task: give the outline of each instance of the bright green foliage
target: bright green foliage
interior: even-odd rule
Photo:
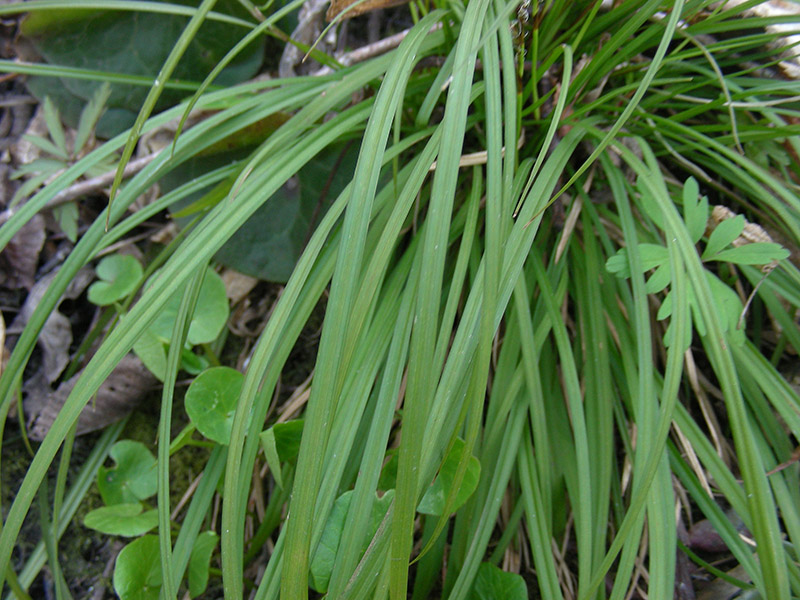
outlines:
[[[213,269],[208,269],[205,274],[196,305],[191,318],[187,341],[187,347],[211,342],[219,336],[229,316],[229,307],[224,284],[220,276]],[[181,300],[182,291],[175,293],[149,328],[139,338],[133,346],[133,350],[151,372],[162,381],[165,375],[167,355],[166,347],[171,337]],[[203,360],[186,349],[182,365],[186,370],[195,374],[203,370],[207,365]]]
[[[98,470],[97,482],[99,491],[106,505],[132,503],[149,498],[156,493],[156,462],[151,452],[142,443],[130,440],[123,440],[115,444],[109,452],[109,456],[115,461],[115,466],[110,468],[102,467]]]
[[[282,463],[295,462],[299,449],[303,428],[303,420],[293,420],[283,423],[278,423],[260,433],[260,440],[265,456],[268,465],[278,486],[283,488]]]
[[[51,179],[64,170],[86,152],[93,143],[93,136],[98,121],[105,111],[110,88],[107,82],[97,88],[80,114],[80,123],[73,142],[69,147],[59,112],[49,96],[45,97],[42,105],[49,138],[34,135],[24,134],[24,139],[38,147],[45,155],[19,167],[12,175],[12,179],[28,177],[15,193],[11,201],[11,206],[29,196],[46,181]],[[77,242],[79,210],[76,202],[67,202],[53,207],[52,212],[62,231],[72,243]],[[87,174],[94,176],[107,171],[113,167],[113,161],[103,161],[87,170]]]
[[[501,598],[505,600],[524,600],[528,598],[528,590],[522,577],[515,573],[508,573],[489,563],[482,563],[477,573],[471,594],[470,600],[496,600]]]
[[[772,27],[789,19],[753,16],[749,7],[660,0],[523,4],[494,0],[450,1],[415,7],[415,23],[395,50],[343,68],[330,59],[330,74],[211,88],[216,74],[302,4],[300,0],[242,23],[242,40],[185,104],[156,115],[156,99],[177,85],[173,75],[203,22],[222,19],[205,0],[196,9],[170,3],[128,2],[135,12],[190,16],[129,132],[91,151],[22,204],[0,229],[0,248],[62,190],[125,148],[110,210],[86,228],[22,332],[0,380],[0,409],[9,410],[45,323],[79,269],[168,209],[192,204],[192,222],[145,267],[155,273],[133,303],[122,302],[33,460],[0,530],[0,564],[9,564],[27,513],[82,410],[132,347],[165,382],[159,418],[157,553],[165,596],[177,597],[202,531],[215,524],[225,599],[303,600],[320,588],[331,598],[406,600],[413,581],[415,598],[507,597],[521,590],[519,578],[496,571],[508,552],[522,558],[531,597],[623,600],[645,586],[648,599],[669,600],[675,596],[680,529],[702,516],[712,521],[728,548],[725,558],[764,599],[789,600],[800,595],[800,575],[792,549],[800,546],[800,475],[791,462],[800,430],[800,397],[790,383],[800,345],[800,277],[795,252],[800,245],[800,108],[796,83],[784,77]],[[184,376],[205,367],[192,346],[203,343],[203,359],[230,369],[242,343],[222,331],[229,311],[222,292],[202,290],[199,277],[254,215],[264,213],[273,234],[288,222],[310,221],[295,265],[255,251],[260,235],[250,236],[251,267],[280,264],[287,280],[240,364],[231,398],[217,390],[210,401],[219,431],[199,440],[200,416],[174,438],[172,410]],[[328,190],[314,219],[269,209],[271,201],[297,182],[298,175],[349,142],[357,158],[342,187]],[[171,121],[184,123],[180,137],[142,171],[118,185],[139,136]],[[199,445],[203,476],[175,522],[170,499],[177,490],[169,453],[190,453]],[[98,73],[0,62],[6,69],[96,81]],[[176,179],[153,204],[130,212],[137,199],[170,174]],[[308,365],[296,365],[298,343],[309,345],[309,327],[315,331]],[[59,153],[61,138],[51,108],[48,148]],[[45,2],[28,2],[25,8],[0,6],[0,13],[46,10]],[[50,562],[57,566],[57,536],[46,531]],[[760,225],[773,241],[742,243]],[[286,384],[312,374],[307,396]],[[738,522],[747,528],[756,549],[737,534]],[[204,308],[204,296],[217,296],[215,311]]]
[[[159,558],[158,537],[151,535],[147,535],[131,542],[121,550],[117,558],[113,578],[114,589],[121,600],[158,600],[162,581],[162,576]]]
[[[464,441],[459,438],[455,440],[452,448],[444,460],[435,480],[425,493],[417,508],[420,513],[430,515],[441,516],[445,506],[445,502],[452,488],[456,470],[460,461],[464,459],[466,448]],[[451,512],[457,511],[470,497],[478,485],[481,469],[478,459],[473,456],[469,455],[467,469],[456,494],[454,502],[450,507]]]
[[[229,367],[213,367],[208,369],[195,378],[186,393],[185,400],[186,411],[198,431],[206,437],[220,444],[227,445],[230,441],[230,433],[234,415],[243,380],[241,373]]]
[[[213,552],[218,544],[219,537],[214,531],[205,531],[198,536],[192,551],[189,563],[188,574],[189,593],[192,598],[200,597],[205,591],[208,583],[209,573],[209,566]]]
[[[774,242],[753,242],[738,246],[730,247],[741,235],[745,225],[744,217],[739,215],[733,218],[722,220],[709,235],[701,256],[702,261],[714,261],[763,266],[788,258],[789,252]],[[721,325],[735,343],[742,344],[746,340],[739,324],[744,310],[742,302],[734,291],[710,271],[705,271],[705,277],[714,297],[714,302],[719,312]],[[649,278],[645,288],[648,293],[655,294],[665,289],[673,278],[669,265],[670,257],[668,247],[659,244],[641,243],[637,246],[641,273],[656,269]],[[691,177],[683,187],[683,211],[687,228],[693,242],[698,243],[705,232],[709,214],[708,200],[704,197],[698,202],[698,183]],[[630,278],[631,274],[628,248],[622,248],[606,261],[606,269],[620,277]],[[707,329],[694,292],[690,287],[688,294],[688,299],[698,332],[702,335],[707,335]],[[668,291],[657,314],[659,320],[667,319],[672,313],[672,294]],[[667,345],[670,333],[669,328],[664,338]]]
[[[193,313],[187,338],[187,342],[191,345],[208,343],[214,340],[219,335],[227,320],[229,313],[229,309],[224,284],[220,276],[213,269],[208,269],[205,274],[196,306]],[[181,299],[181,293],[176,293],[165,306],[163,310],[150,327],[149,331],[164,342],[168,342],[171,336]]]
[[[88,297],[91,303],[101,306],[110,305],[124,298],[136,289],[141,279],[143,272],[141,264],[131,255],[112,255],[102,259],[96,268],[96,273],[100,281],[93,283],[88,290]]]
[[[114,504],[96,509],[88,513],[84,519],[84,526],[109,535],[117,535],[125,537],[134,537],[143,535],[156,527],[158,523],[156,510],[144,510],[142,503],[131,503]]]
[[[336,499],[322,533],[318,547],[310,566],[309,582],[312,588],[321,593],[325,593],[328,589],[329,581],[333,570],[351,502],[353,492],[349,491],[344,493]],[[376,532],[394,498],[394,490],[389,490],[381,496],[376,498],[372,506],[369,522],[370,537]],[[361,554],[366,549],[365,545],[361,550]]]

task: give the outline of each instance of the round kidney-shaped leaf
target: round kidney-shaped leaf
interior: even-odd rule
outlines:
[[[158,537],[154,535],[147,535],[133,541],[121,550],[116,560],[113,581],[114,589],[121,600],[158,600],[162,583],[162,574],[160,562],[159,541]]]
[[[458,438],[451,449],[441,467],[437,477],[424,495],[417,509],[421,514],[440,516],[446,508],[446,502],[452,488],[458,465],[461,460],[467,460],[467,468],[460,486],[456,494],[454,504],[449,508],[449,512],[454,512],[465,503],[477,487],[480,474],[480,464],[477,458],[471,455],[464,457],[466,448],[464,441]]]
[[[191,598],[196,598],[202,595],[205,591],[208,583],[210,562],[212,554],[219,540],[219,536],[214,531],[206,531],[198,535],[197,539],[192,548],[188,570],[189,593]]]
[[[114,468],[99,467],[97,478],[98,488],[105,504],[110,505],[126,503],[133,503],[149,498],[157,492],[157,480],[156,461],[152,454],[144,444],[130,440],[124,440],[114,444],[109,453],[116,464]]]
[[[108,535],[118,535],[126,537],[136,537],[146,533],[158,525],[158,514],[156,509],[144,511],[141,503],[126,503],[103,507],[90,511],[84,519],[84,526]]]
[[[187,391],[185,398],[185,407],[188,415],[195,426],[205,437],[223,445],[229,444],[234,414],[243,382],[243,375],[234,369],[222,366],[208,369],[199,375],[192,383]]]
[[[202,283],[188,333],[187,340],[190,345],[194,345],[212,342],[219,335],[226,323],[229,315],[229,308],[224,283],[219,275],[212,269],[208,269]],[[162,311],[150,327],[150,332],[167,343],[170,341],[183,293],[182,288],[166,304]]]
[[[136,287],[143,274],[142,266],[133,256],[125,255],[111,255],[101,260],[96,269],[97,274],[100,280],[92,284],[88,290],[88,300],[96,305],[103,306],[109,305],[129,295]]]
[[[508,600],[525,600],[529,597],[525,581],[519,574],[506,572],[489,563],[482,563],[479,569],[473,585],[470,600],[494,600],[500,598]]]

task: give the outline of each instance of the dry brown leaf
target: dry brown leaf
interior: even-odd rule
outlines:
[[[260,281],[256,278],[248,276],[231,269],[226,269],[220,274],[225,285],[226,294],[231,304],[235,305],[247,296]]]
[[[133,410],[144,396],[158,382],[134,354],[127,354],[101,385],[95,398],[85,406],[78,420],[77,433],[79,435],[101,429],[121,419]],[[82,373],[78,373],[44,398],[29,397],[25,402],[26,411],[35,404],[42,404],[42,408],[33,417],[28,436],[35,441],[40,441],[44,438]]]
[[[69,349],[72,342],[72,333],[69,319],[55,309],[49,316],[39,336],[38,343],[43,353],[44,373],[47,381],[51,383],[58,378],[69,361]],[[47,291],[58,271],[53,271],[42,278],[32,287],[21,310],[9,328],[9,334],[20,334]],[[74,299],[79,296],[94,277],[92,268],[86,267],[79,271],[70,283],[61,299]]]
[[[9,242],[6,247],[0,255],[0,277],[2,285],[11,289],[23,289],[31,290],[35,283],[35,277],[40,253],[46,238],[44,223],[44,219],[41,214],[37,214],[26,223]]]

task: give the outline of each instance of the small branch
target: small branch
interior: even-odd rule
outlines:
[[[406,29],[396,34],[369,44],[345,54],[341,56],[338,60],[343,66],[350,66],[368,59],[385,53],[398,47],[408,34],[410,33],[411,29]],[[326,75],[334,72],[331,68],[326,66],[314,72],[312,75],[317,76]],[[441,24],[435,24],[430,31],[434,31],[441,28]]]
[[[43,210],[50,209],[68,203],[81,197],[98,191],[110,185],[113,181],[116,171],[112,170],[96,177],[76,183],[58,193],[40,209]],[[128,178],[138,173],[153,161],[160,154],[156,152],[129,162],[124,171],[124,177]],[[6,223],[17,211],[22,205],[0,212],[0,225]]]
[[[112,184],[116,172],[112,170],[96,177],[79,182],[62,191],[57,194],[46,204],[45,208],[51,208],[74,200],[82,196],[96,192]],[[160,153],[160,151],[142,157],[129,162],[126,166],[123,173],[123,178],[128,178],[136,174],[142,170],[154,160]]]

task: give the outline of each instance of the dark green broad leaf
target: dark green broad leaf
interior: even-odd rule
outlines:
[[[281,464],[292,461],[297,457],[302,436],[304,420],[294,420],[283,423],[278,423],[260,433],[261,445],[265,452],[266,460],[278,486],[283,487],[283,482]]]
[[[528,596],[527,587],[523,578],[518,574],[506,572],[489,563],[482,563],[477,573],[469,599],[474,600],[526,600]]]
[[[123,548],[117,556],[113,579],[114,589],[121,600],[158,600],[162,583],[162,574],[160,561],[159,538],[154,535],[147,535],[133,541]]]
[[[320,540],[311,563],[309,579],[311,587],[321,593],[325,593],[327,590],[349,509],[353,491],[351,490],[342,494],[335,502],[327,521]],[[394,490],[390,490],[373,502],[370,518],[370,529],[362,552],[366,550],[366,546],[377,530],[387,511],[394,496]]]
[[[122,440],[113,445],[109,454],[116,464],[113,468],[99,467],[97,478],[98,488],[105,504],[109,505],[138,502],[154,495],[157,490],[157,481],[156,460],[147,447],[142,443],[130,440]]]
[[[477,487],[481,468],[478,459],[471,455],[465,457],[465,441],[457,439],[442,465],[436,478],[424,495],[417,509],[420,513],[439,516],[445,508],[447,498],[453,486],[454,478],[459,462],[464,459],[468,460],[467,468],[460,486],[457,492],[455,501],[451,507],[452,512],[457,511],[468,499]]]
[[[220,250],[215,258],[220,263],[245,274],[269,281],[286,282],[314,230],[333,202],[352,178],[358,153],[358,143],[342,143],[330,147],[315,157],[260,207]],[[222,154],[212,157],[202,157],[188,163],[169,174],[162,183],[162,191],[166,191],[203,173],[231,162],[231,154]],[[174,207],[182,215],[187,213],[181,209],[194,203],[198,206],[214,204],[227,197],[235,178],[207,193],[213,196],[213,202],[204,204],[202,194],[188,198]],[[175,219],[179,225],[187,223],[193,215]]]
[[[224,445],[229,444],[234,415],[238,401],[243,381],[243,375],[238,371],[229,367],[221,366],[208,369],[199,375],[192,383],[188,389],[185,398],[185,405],[186,411],[198,431],[207,438]]]
[[[22,31],[49,64],[149,77],[155,77],[188,22],[188,17],[146,12],[62,8],[58,10],[33,12],[27,17],[22,26]],[[171,79],[200,82],[248,30],[242,26],[207,19],[177,66]],[[32,77],[28,83],[32,93],[41,99],[47,96],[52,98],[67,123],[76,128],[81,110],[102,82],[70,78]],[[107,110],[96,126],[99,137],[109,137],[131,127],[150,86],[113,84]],[[247,47],[220,75],[215,83],[222,86],[229,86],[252,77],[258,70],[262,62],[264,43],[263,38]],[[236,0],[219,0],[214,7],[215,11],[235,16],[252,22],[252,18]],[[157,111],[172,105],[186,96],[188,91],[167,89],[159,102]],[[177,0],[178,5],[197,6],[197,2]]]
[[[218,543],[219,537],[214,531],[205,531],[199,535],[193,545],[188,568],[188,575],[189,591],[191,598],[196,598],[205,592],[208,583],[210,562],[212,554]]]
[[[108,535],[117,535],[127,537],[133,537],[140,536],[150,531],[158,525],[158,513],[156,509],[144,511],[142,504],[137,502],[118,504],[98,508],[89,512],[84,519],[84,526]]]

